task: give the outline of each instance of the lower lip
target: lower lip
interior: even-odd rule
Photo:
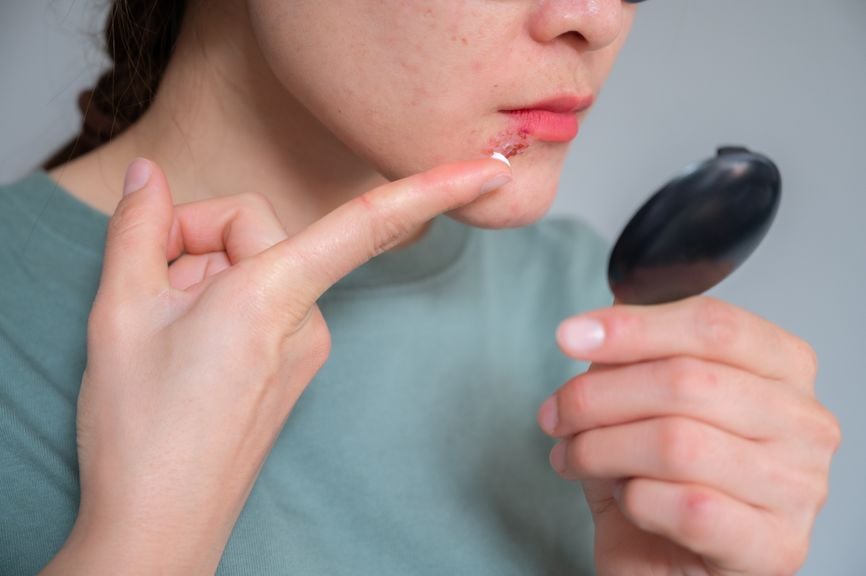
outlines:
[[[565,142],[574,139],[579,131],[579,124],[576,113],[560,113],[539,109],[523,109],[519,110],[505,111],[504,113],[510,116],[522,132],[531,135],[539,140],[553,142]]]

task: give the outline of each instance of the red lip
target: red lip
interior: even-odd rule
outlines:
[[[504,112],[510,112],[528,110],[542,110],[557,113],[576,113],[588,108],[593,104],[594,99],[593,94],[590,93],[582,96],[572,95],[564,95],[555,97],[517,108],[501,110]]]
[[[584,96],[567,95],[551,98],[519,108],[500,110],[512,118],[517,135],[531,135],[539,140],[554,142],[563,142],[571,140],[577,136],[579,129],[576,113],[590,107],[594,100],[592,93]]]

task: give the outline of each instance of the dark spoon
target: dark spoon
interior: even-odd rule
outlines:
[[[719,283],[745,261],[765,236],[775,216],[780,202],[781,178],[778,168],[770,159],[740,146],[722,146],[713,158],[691,165],[652,196],[634,215],[622,231],[611,252],[608,268],[608,282],[619,303],[645,305],[669,302],[700,294]]]

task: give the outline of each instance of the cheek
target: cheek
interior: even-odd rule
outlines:
[[[477,1],[442,0],[438,2],[406,2],[400,14],[401,22],[382,38],[383,51],[380,55],[384,61],[394,59],[395,65],[383,72],[394,72],[385,79],[405,100],[413,108],[446,117],[459,116],[481,101],[495,81],[498,42],[495,21],[479,9]]]
[[[336,120],[339,115],[366,123],[368,130],[391,132],[395,136],[424,125],[433,128],[470,113],[466,105],[479,101],[495,70],[489,31],[484,33],[484,16],[476,10],[477,1],[445,0],[422,2],[395,0],[348,0],[344,2],[277,2],[273,0],[254,1],[250,2],[251,21],[261,50],[281,84],[322,120]]]

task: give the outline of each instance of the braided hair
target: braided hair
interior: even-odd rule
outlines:
[[[112,65],[99,79],[95,86],[79,95],[78,106],[82,114],[82,131],[42,164],[42,168],[48,170],[92,151],[122,132],[140,118],[151,104],[175,47],[187,5],[186,0],[113,0],[106,22],[104,38]]]

